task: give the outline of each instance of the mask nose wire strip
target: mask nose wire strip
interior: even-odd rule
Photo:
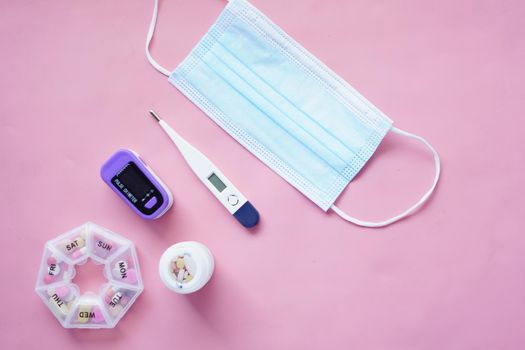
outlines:
[[[164,75],[169,76],[171,72],[167,69],[163,67],[158,63],[155,60],[151,55],[149,49],[150,43],[153,37],[155,29],[157,19],[158,11],[158,0],[154,0],[154,9],[147,36],[146,45],[145,49],[147,58],[151,65],[157,70]]]
[[[392,132],[417,140],[425,145],[432,153],[435,165],[435,174],[433,182],[430,188],[416,203],[406,210],[399,214],[389,219],[383,221],[377,222],[364,221],[350,216],[334,205],[330,206],[332,210],[345,220],[360,226],[367,227],[383,227],[391,224],[411,215],[416,211],[426,202],[433,192],[438,182],[440,175],[440,159],[438,154],[434,148],[423,138],[392,126]]]

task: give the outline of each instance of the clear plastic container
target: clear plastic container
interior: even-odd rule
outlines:
[[[178,243],[170,247],[163,254],[159,262],[159,270],[160,278],[167,288],[179,294],[188,294],[198,291],[208,283],[214,271],[214,259],[212,253],[206,246],[201,243],[193,241],[187,241]]]
[[[134,244],[130,241],[108,230],[93,223],[88,222],[59,236],[45,244],[44,251],[35,288],[36,292],[64,328],[113,328],[126,313],[143,290],[143,285],[140,273],[140,269]],[[99,288],[98,294],[89,291],[81,295],[78,286],[72,282],[76,272],[74,266],[85,264],[90,257],[95,264],[104,265],[104,275],[108,281]]]

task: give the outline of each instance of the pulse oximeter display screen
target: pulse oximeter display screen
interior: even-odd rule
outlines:
[[[159,192],[147,177],[134,162],[129,162],[112,178],[111,182],[124,196],[128,200],[139,210],[144,214],[149,215],[162,205],[163,200]]]

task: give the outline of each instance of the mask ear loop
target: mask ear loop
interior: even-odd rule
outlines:
[[[155,60],[151,55],[149,49],[150,43],[153,37],[155,29],[157,19],[158,11],[158,0],[154,0],[154,9],[147,36],[146,45],[145,49],[147,58],[151,65],[157,70],[164,75],[169,76],[171,72],[167,69],[163,67],[158,63]]]
[[[423,138],[392,126],[393,132],[419,141],[429,148],[433,155],[435,163],[435,176],[432,185],[428,191],[420,198],[418,202],[403,212],[391,218],[384,221],[376,222],[364,221],[348,215],[333,204],[331,207],[332,210],[345,220],[360,226],[367,227],[381,227],[389,225],[402,219],[412,214],[420,208],[428,199],[433,192],[439,179],[440,173],[440,160],[438,155],[434,148]],[[158,0],[155,0],[153,13],[148,32],[145,49],[147,58],[152,66],[161,73],[167,76],[170,76],[171,72],[167,69],[161,66],[151,55],[149,49],[155,30],[158,13]]]
[[[360,226],[367,227],[383,227],[391,224],[411,215],[419,209],[428,199],[434,191],[440,176],[440,159],[438,154],[434,148],[423,138],[395,127],[392,127],[392,132],[417,140],[425,145],[432,153],[435,165],[435,174],[433,182],[430,188],[416,203],[406,210],[399,214],[389,219],[378,222],[364,221],[348,215],[336,206],[332,204],[331,209],[345,220]]]

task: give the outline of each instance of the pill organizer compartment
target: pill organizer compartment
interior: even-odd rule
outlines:
[[[139,266],[135,251],[130,247],[117,254],[111,259],[109,259],[105,269],[106,277],[111,281],[113,281],[127,285],[133,286],[142,285]]]
[[[119,252],[119,251],[132,244],[130,241],[117,236],[118,235],[108,235],[107,230],[97,225],[92,224],[90,228],[91,233],[88,240],[88,246],[92,254],[91,256],[94,261],[99,263],[103,263]]]
[[[88,256],[88,248],[86,245],[87,235],[89,224],[85,224],[67,232],[47,243],[56,251],[60,252],[66,261],[75,264],[85,260]]]
[[[64,327],[66,326],[66,320],[79,297],[80,293],[77,286],[68,282],[61,282],[63,283],[53,285],[46,288],[40,288],[37,292],[46,306],[47,306]]]
[[[118,318],[126,312],[133,303],[140,293],[140,291],[127,286],[120,285],[115,283],[105,285],[101,293],[103,301],[104,306],[107,311],[108,315],[112,318]]]
[[[46,243],[40,267],[35,290],[47,307],[65,328],[113,328],[126,313],[142,291],[143,287],[137,255],[132,242],[98,225],[88,222]],[[104,275],[108,279],[108,283],[102,285],[96,293],[89,291],[81,295],[78,286],[72,282],[76,273],[75,266],[85,264],[90,258],[94,264],[104,264]]]
[[[88,292],[81,296],[71,313],[69,315],[66,323],[66,327],[71,328],[89,328],[108,328],[108,316],[105,311],[105,310],[100,301],[100,297],[94,293]]]
[[[37,281],[37,287],[46,287],[53,284],[62,283],[73,278],[75,273],[73,265],[65,261],[63,255],[56,251],[50,245],[44,249],[44,251]]]

